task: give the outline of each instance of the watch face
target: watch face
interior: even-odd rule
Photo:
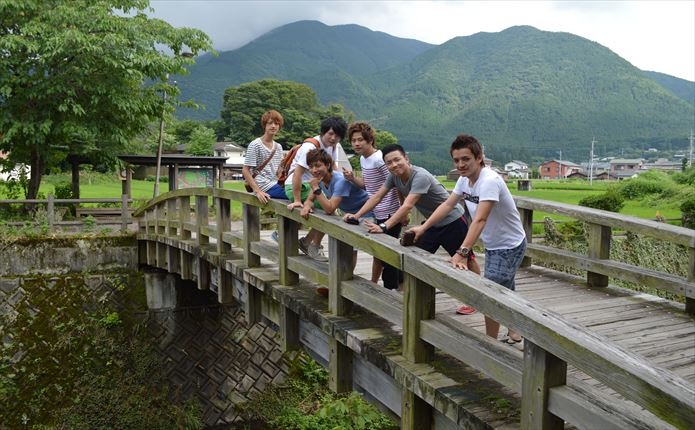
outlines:
[[[321,190],[322,189],[318,188],[317,189],[313,191],[313,194],[317,195],[321,194]]]

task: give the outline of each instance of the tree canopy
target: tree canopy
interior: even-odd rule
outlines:
[[[260,122],[262,114],[271,109],[276,110],[282,114],[284,119],[284,125],[276,137],[276,141],[287,146],[292,146],[318,133],[321,119],[330,116],[340,116],[349,122],[353,114],[346,111],[342,105],[334,104],[324,109],[319,103],[313,90],[305,84],[290,81],[260,80],[225,89],[221,116],[228,129],[227,135],[236,143],[245,146],[264,132]]]
[[[27,198],[36,197],[44,169],[71,153],[95,157],[112,156],[151,122],[173,107],[162,94],[174,101],[179,90],[168,81],[168,74],[186,74],[185,66],[193,63],[192,56],[211,49],[211,42],[208,36],[199,30],[173,27],[164,21],[148,17],[145,13],[149,6],[148,0],[0,0],[0,149],[10,153],[10,162],[30,164],[31,178]]]

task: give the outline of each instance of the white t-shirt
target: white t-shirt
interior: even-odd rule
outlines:
[[[511,249],[520,245],[526,236],[521,221],[519,212],[505,183],[499,175],[489,168],[485,167],[481,171],[477,181],[471,188],[467,177],[459,177],[452,193],[463,197],[473,220],[480,201],[496,201],[491,211],[483,230],[481,237],[486,249],[492,250],[501,249]]]
[[[303,183],[309,182],[312,176],[308,169],[309,169],[306,160],[307,154],[312,150],[317,148],[312,142],[304,142],[301,147],[297,151],[290,167],[290,172],[285,182],[285,186],[292,184],[293,176],[297,165],[302,166],[305,170],[302,179]],[[324,149],[332,158],[337,163],[340,143],[338,143],[333,147],[325,147],[319,135],[314,137],[320,144],[320,148]]]

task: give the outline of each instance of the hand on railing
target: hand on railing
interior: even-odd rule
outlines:
[[[258,199],[261,203],[265,205],[270,199],[270,195],[267,193],[259,190],[258,192],[255,192],[255,194]]]
[[[303,203],[299,201],[295,201],[287,205],[287,209],[291,211],[295,208],[299,208],[303,207]]]
[[[309,217],[309,214],[313,213],[313,209],[309,206],[303,206],[301,211],[300,212],[300,216],[301,216],[306,219],[310,218]]]

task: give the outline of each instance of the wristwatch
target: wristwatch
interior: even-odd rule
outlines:
[[[461,246],[456,252],[458,254],[463,257],[468,257],[471,251],[469,248]]]
[[[320,188],[316,188],[318,189],[313,190],[313,194],[316,196],[320,195],[322,192]]]
[[[378,225],[382,230],[385,233],[388,229],[385,223],[381,222],[383,223],[378,224]]]

